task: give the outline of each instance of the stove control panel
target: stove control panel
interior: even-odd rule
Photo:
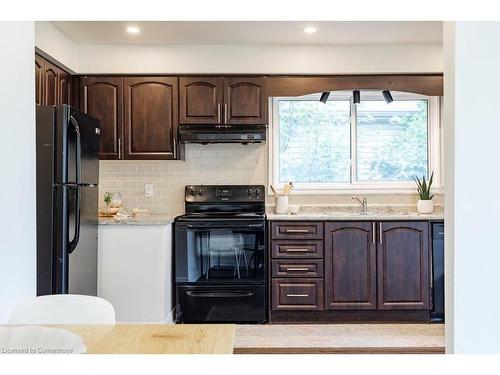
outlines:
[[[265,187],[261,185],[188,185],[185,189],[185,201],[188,202],[207,203],[228,202],[264,202],[265,198]]]

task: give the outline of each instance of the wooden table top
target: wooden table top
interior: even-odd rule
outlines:
[[[66,329],[79,335],[83,338],[88,354],[233,354],[235,331],[235,324],[117,324],[115,325],[57,325],[56,327]]]

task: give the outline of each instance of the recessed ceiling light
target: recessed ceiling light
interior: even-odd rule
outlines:
[[[302,30],[306,33],[311,34],[316,32],[318,30],[314,27],[310,26],[311,27],[306,27]]]
[[[140,32],[140,29],[138,27],[134,26],[130,26],[126,28],[126,31],[131,34],[136,34]]]

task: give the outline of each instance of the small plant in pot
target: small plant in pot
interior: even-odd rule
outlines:
[[[432,185],[434,172],[432,172],[428,181],[427,182],[425,176],[422,176],[422,180],[420,180],[416,177],[413,178],[417,185],[417,191],[419,196],[419,200],[417,204],[417,212],[424,214],[429,214],[433,212],[434,206],[432,199],[435,195],[431,193],[431,187]]]

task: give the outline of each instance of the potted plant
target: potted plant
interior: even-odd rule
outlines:
[[[433,171],[428,181],[427,182],[425,176],[422,176],[422,180],[420,180],[416,177],[413,178],[417,185],[417,191],[420,199],[417,204],[417,212],[424,214],[429,214],[433,212],[434,206],[432,199],[435,195],[431,193],[431,187],[432,185],[434,172]]]
[[[104,212],[107,216],[110,212],[110,204],[112,200],[112,194],[109,192],[105,192],[104,195],[104,201],[106,205]]]

